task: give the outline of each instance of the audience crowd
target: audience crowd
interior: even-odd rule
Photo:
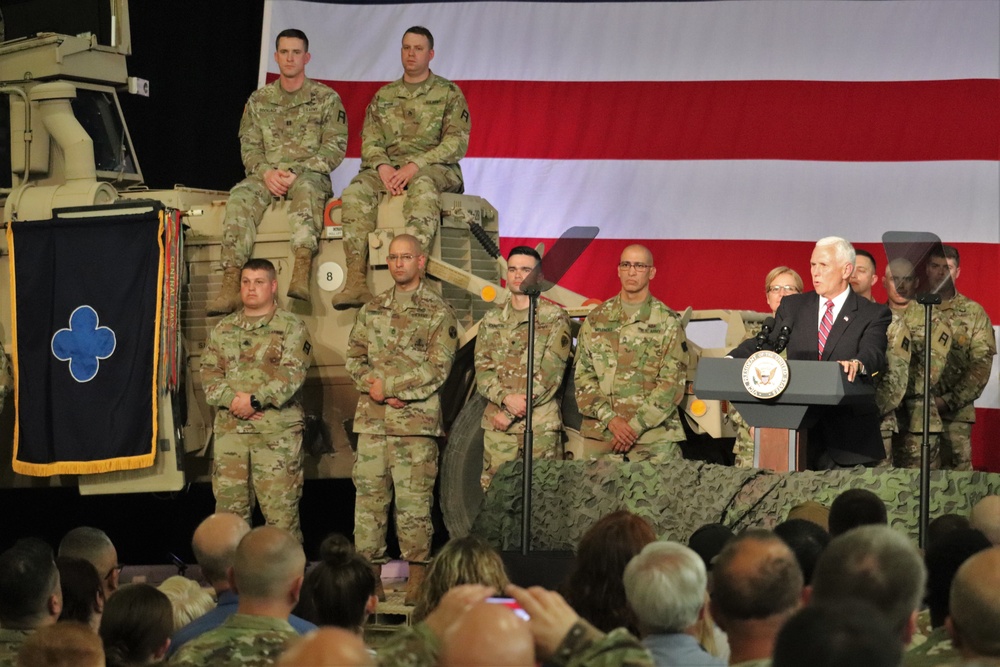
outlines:
[[[1000,664],[1000,499],[989,495],[976,504],[969,517],[942,514],[929,524],[923,553],[907,536],[888,525],[885,504],[871,492],[851,488],[836,498],[828,512],[816,505],[795,507],[773,530],[754,528],[736,532],[718,523],[694,530],[687,544],[658,539],[649,521],[623,510],[601,518],[584,534],[561,592],[512,585],[499,554],[486,541],[474,535],[453,539],[431,560],[410,623],[377,643],[365,628],[379,601],[377,571],[343,535],[329,535],[311,566],[296,536],[272,525],[251,529],[242,518],[224,512],[207,517],[193,533],[192,544],[203,582],[176,575],[158,585],[119,582],[118,554],[108,536],[92,526],[73,529],[59,543],[57,556],[46,542],[26,537],[0,554],[0,667],[86,667],[148,665],[325,666],[329,665],[460,666],[685,667],[689,666],[788,667],[974,667]]]

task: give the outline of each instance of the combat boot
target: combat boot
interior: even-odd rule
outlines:
[[[227,267],[224,272],[222,284],[219,292],[215,299],[207,305],[207,315],[212,316],[230,314],[242,305],[240,290],[241,269],[236,267]]]
[[[368,287],[366,278],[367,260],[366,254],[349,253],[347,257],[347,271],[346,284],[343,290],[332,297],[331,301],[335,310],[345,310],[353,308],[359,308],[374,298]]]
[[[288,297],[309,302],[309,281],[311,273],[312,263],[312,251],[304,247],[295,248],[295,259],[290,283],[287,292]]]
[[[376,564],[371,566],[375,579],[376,588],[375,589],[375,594],[380,602],[386,601],[386,596],[381,575],[382,568],[382,564]]]
[[[409,576],[407,581],[406,594],[404,600],[404,604],[413,607],[416,603],[420,593],[420,589],[422,588],[425,576],[426,565],[424,564],[409,562]]]

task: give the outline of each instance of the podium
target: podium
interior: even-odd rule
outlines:
[[[789,375],[786,390],[775,398],[760,399],[749,394],[743,384],[742,373],[746,359],[702,358],[699,363],[693,391],[699,398],[729,401],[736,407],[747,423],[754,427],[754,466],[781,471],[805,470],[806,432],[833,407],[874,403],[875,387],[869,383],[849,382],[838,362],[795,360],[788,361]]]

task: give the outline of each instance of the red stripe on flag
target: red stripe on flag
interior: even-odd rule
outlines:
[[[591,298],[608,299],[620,290],[617,269],[620,253],[629,243],[641,243],[650,249],[655,259],[656,273],[650,285],[653,294],[678,311],[690,306],[696,309],[724,308],[763,311],[767,308],[764,290],[764,277],[774,266],[787,265],[800,273],[807,291],[812,290],[809,269],[809,258],[814,246],[813,242],[729,240],[626,240],[597,238],[559,282],[566,287]],[[1000,244],[956,244],[961,256],[962,274],[958,281],[959,289],[984,307],[994,324],[1000,320],[1000,291],[993,289],[991,281],[980,278],[992,274],[1000,261]],[[500,245],[504,255],[516,245],[536,246],[539,242],[551,249],[554,239],[528,238],[503,238]],[[879,275],[884,274],[885,254],[879,244],[861,243],[856,246],[868,250],[876,257]],[[885,303],[887,296],[881,282],[872,290],[876,300]]]
[[[992,409],[976,408],[976,422],[973,427],[972,434],[972,462],[974,469],[1000,473],[1000,449],[997,445],[997,434],[1000,434],[1000,410]]]
[[[673,160],[702,159],[760,159],[856,161],[1000,160],[1000,80],[971,79],[967,80],[887,82],[771,81],[601,82],[459,81],[469,103],[474,123],[468,156],[540,159]],[[360,156],[360,134],[366,105],[383,82],[324,81],[340,94],[348,112],[350,134],[348,157]]]

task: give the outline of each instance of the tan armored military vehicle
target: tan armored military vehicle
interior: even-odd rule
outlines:
[[[83,494],[178,490],[187,482],[206,479],[210,469],[213,413],[204,400],[198,371],[205,338],[218,319],[206,317],[206,304],[219,288],[221,231],[227,193],[182,187],[165,190],[147,189],[118,101],[119,90],[141,92],[146,83],[129,77],[125,60],[130,51],[127,4],[120,0],[115,5],[111,45],[100,44],[94,35],[43,34],[0,43],[0,101],[8,108],[12,187],[3,190],[3,223],[49,219],[55,209],[83,209],[116,203],[142,205],[152,199],[177,212],[183,227],[182,267],[172,278],[171,290],[180,294],[179,336],[171,355],[178,359],[177,385],[159,395],[159,442],[155,464],[149,469],[65,478],[25,478],[11,469],[12,400],[0,416],[0,487],[78,484]],[[498,279],[506,270],[497,250],[498,212],[486,201],[473,195],[442,195],[442,219],[427,270],[460,317],[463,348],[446,391],[446,422],[452,429],[442,470],[445,516],[453,533],[465,533],[478,507],[482,436],[478,425],[484,405],[474,397],[472,346],[478,320],[488,308],[508,298]],[[352,418],[358,395],[344,370],[344,349],[357,310],[335,311],[328,298],[343,286],[344,268],[337,202],[330,203],[314,268],[310,302],[291,301],[282,304],[303,317],[312,335],[314,361],[305,386],[307,477],[349,477],[353,459],[351,437],[344,424]],[[285,202],[276,201],[261,221],[254,253],[273,261],[279,272],[279,294],[285,295],[292,262]],[[390,238],[403,229],[402,196],[381,203],[378,230],[370,237],[370,279],[375,293],[392,285],[384,260]],[[688,312],[685,318],[715,323],[710,353],[717,354],[736,344],[744,335],[741,314],[727,311]],[[732,435],[718,404],[688,397],[683,404],[694,433],[720,438]],[[9,352],[12,338],[9,260],[5,237],[0,237],[0,338]],[[557,287],[546,295],[579,315],[586,314],[585,297]],[[579,425],[571,390],[564,392],[568,425]],[[691,378],[702,349],[695,343],[691,347]]]

